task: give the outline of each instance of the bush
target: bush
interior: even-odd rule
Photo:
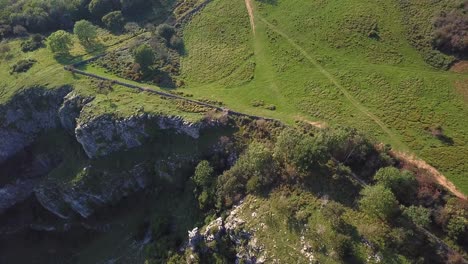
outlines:
[[[212,176],[214,171],[208,161],[204,160],[199,163],[196,168],[195,171],[193,178],[194,183],[199,187],[210,187],[213,182]]]
[[[275,181],[276,177],[276,169],[271,150],[259,143],[251,143],[247,149],[239,158],[235,165],[230,169],[222,174],[218,180],[218,196],[225,204],[230,205],[247,192],[254,192],[258,191],[262,188],[267,187]],[[247,191],[247,184],[249,188]]]
[[[169,45],[172,49],[174,49],[180,51],[182,51],[184,47],[184,44],[182,39],[176,35],[174,35],[170,38]]]
[[[448,13],[443,12],[435,21],[434,26],[435,28],[433,41],[433,45],[437,48],[443,51],[454,53],[463,53],[468,51],[468,1],[460,8],[453,10]]]
[[[120,32],[124,26],[125,20],[121,12],[122,11],[115,11],[109,13],[103,17],[102,16],[102,21],[106,28],[112,31],[116,32]]]
[[[388,188],[391,189],[394,194],[404,202],[411,203],[416,193],[418,184],[417,181],[411,172],[405,171],[400,172],[397,168],[393,167],[386,167],[378,170],[374,177],[374,180]]]
[[[0,54],[5,54],[10,52],[11,50],[11,49],[8,43],[6,42],[1,42],[0,45]]]
[[[464,234],[467,228],[468,224],[467,219],[461,216],[454,216],[448,221],[447,228],[448,235],[453,239],[456,240],[460,238],[462,234]]]
[[[163,38],[168,41],[169,41],[171,37],[175,34],[176,31],[174,27],[167,24],[160,24],[156,29],[156,33]]]
[[[93,24],[86,20],[81,20],[75,23],[73,31],[74,33],[82,44],[87,45],[88,45],[96,39],[97,35],[97,27],[93,25]]]
[[[130,33],[134,35],[138,34],[141,29],[139,25],[137,23],[133,22],[129,22],[125,24],[124,28],[127,33]]]
[[[17,25],[13,27],[13,34],[17,36],[26,36],[28,33],[26,28],[20,25]]]
[[[427,227],[431,223],[430,214],[430,210],[421,206],[417,207],[418,206],[411,206],[404,209],[403,214],[407,217],[415,224],[422,227]]]
[[[155,54],[153,50],[149,45],[143,44],[134,49],[133,51],[133,55],[135,63],[139,64],[143,70],[148,70],[149,66],[151,66],[154,62],[155,58]]]
[[[0,40],[1,40],[8,37],[13,33],[12,29],[10,25],[0,24]]]
[[[369,216],[376,217],[382,220],[387,221],[396,212],[398,203],[393,193],[383,185],[379,184],[379,185],[365,187],[361,192],[362,197],[359,201],[359,206],[361,210]]]
[[[44,38],[43,36],[39,34],[34,34],[33,37],[21,43],[21,48],[23,52],[30,52],[38,49],[44,46]]]
[[[286,129],[279,135],[274,151],[274,156],[279,162],[284,164],[288,167],[292,167],[304,177],[311,169],[316,168],[324,164],[329,158],[325,144],[318,138],[303,134],[294,129]]]
[[[432,51],[427,52],[424,58],[425,62],[431,66],[435,68],[441,69],[445,69],[445,70],[449,68],[455,59],[454,57],[445,55],[440,52],[435,50],[430,50]]]
[[[89,4],[88,6],[89,12],[93,15],[98,18],[109,12],[113,9],[112,1],[110,0],[92,0]]]
[[[17,73],[27,72],[37,61],[32,59],[28,59],[26,60],[22,60],[18,61],[14,66],[13,64],[10,74]]]
[[[47,43],[52,52],[59,54],[68,54],[69,52],[70,47],[72,44],[72,35],[66,31],[60,30],[51,34],[47,39]]]
[[[195,172],[192,178],[196,186],[195,193],[197,196],[199,203],[199,208],[204,209],[209,208],[213,204],[214,200],[214,195],[215,191],[214,188],[216,180],[214,176],[214,171],[212,167],[208,161],[204,160],[199,163],[195,169]]]

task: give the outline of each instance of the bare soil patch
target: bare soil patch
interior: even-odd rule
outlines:
[[[450,70],[457,73],[468,73],[468,61],[462,61],[455,63]]]
[[[462,97],[464,101],[468,103],[468,79],[464,79],[466,80],[459,80],[455,82],[455,84],[456,92]]]
[[[456,187],[453,183],[449,181],[446,177],[435,168],[430,165],[424,161],[419,159],[414,156],[405,153],[394,151],[392,151],[392,155],[403,163],[404,166],[413,167],[417,169],[422,173],[423,173],[427,176],[431,177],[438,185],[442,186],[459,198],[465,200],[467,199],[465,195],[460,191]]]

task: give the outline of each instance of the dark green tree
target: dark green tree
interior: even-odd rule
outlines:
[[[103,17],[102,16],[102,21],[106,28],[110,30],[116,32],[121,32],[125,23],[125,20],[123,16],[121,11],[114,11],[107,14]]]
[[[86,20],[81,20],[77,22],[76,21],[73,32],[75,32],[74,33],[82,44],[86,46],[89,45],[95,41],[97,36],[97,27],[92,24],[92,23]]]
[[[431,223],[430,214],[430,210],[421,206],[411,206],[404,209],[403,214],[407,217],[415,224],[422,227],[426,227]]]
[[[153,50],[149,45],[143,44],[134,49],[133,51],[133,55],[135,63],[138,63],[144,71],[147,71],[150,66],[154,63],[155,58],[155,54]]]
[[[415,178],[411,172],[407,171],[401,171],[394,167],[386,167],[378,170],[374,177],[377,182],[392,190],[392,191],[401,201],[405,201],[409,203],[415,193],[418,184]]]
[[[88,6],[89,11],[94,17],[99,18],[100,18],[107,13],[108,13],[113,10],[113,5],[111,0],[91,0],[91,1]]]
[[[396,212],[398,203],[394,195],[391,190],[385,187],[384,185],[378,184],[379,185],[369,186],[365,187],[361,192],[362,197],[359,201],[359,206],[361,210],[370,216],[376,217],[380,219],[385,221],[389,220],[392,215]]]
[[[72,39],[72,35],[66,31],[60,30],[51,34],[47,39],[47,43],[52,52],[58,54],[68,54],[71,46],[73,42]]]

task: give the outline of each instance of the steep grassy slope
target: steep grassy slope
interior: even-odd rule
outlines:
[[[426,63],[424,49],[416,49],[408,38],[412,33],[408,28],[412,25],[429,25],[435,11],[451,5],[419,1],[408,8],[399,1],[278,1],[254,2],[255,34],[251,29],[245,4],[243,0],[229,1],[215,0],[186,26],[184,33],[187,54],[182,61],[182,74],[188,91],[196,96],[216,98],[234,109],[282,119],[286,121],[305,120],[348,125],[364,130],[398,149],[413,152],[425,159],[444,173],[464,192],[468,192],[466,157],[468,153],[468,106],[457,92],[456,83],[468,82],[468,76],[435,69]],[[265,105],[276,105],[276,112],[253,106],[254,102],[262,99]],[[441,125],[445,135],[442,139],[434,137],[429,130]],[[413,16],[417,7],[426,11],[419,11],[418,20]]]
[[[3,47],[0,53],[0,104],[8,100],[21,89],[30,87],[35,85],[48,87],[52,88],[64,85],[73,85],[82,92],[90,92],[86,87],[85,82],[81,79],[63,70],[63,65],[77,62],[103,52],[106,50],[118,47],[123,42],[131,36],[125,34],[118,36],[113,35],[105,30],[99,29],[99,37],[97,40],[99,44],[92,49],[85,49],[76,38],[68,56],[56,56],[48,49],[44,47],[32,52],[21,52],[21,44],[26,39],[17,39],[10,41],[5,41],[0,44]],[[11,68],[16,62],[28,59],[32,59],[37,61],[30,70],[25,73],[18,73],[10,74]]]

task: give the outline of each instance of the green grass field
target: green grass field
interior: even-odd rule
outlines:
[[[186,53],[181,59],[181,79],[186,84],[180,90],[195,97],[221,101],[229,108],[246,113],[276,118],[290,124],[298,120],[320,124],[352,126],[367,132],[371,136],[400,150],[415,154],[441,171],[464,192],[468,194],[468,109],[466,100],[468,75],[434,69],[424,61],[429,38],[431,20],[437,10],[449,9],[457,1],[453,0],[435,3],[429,0],[418,0],[404,6],[399,0],[386,1],[356,0],[345,1],[253,1],[255,33],[252,29],[245,2],[241,0],[214,0],[183,28]],[[36,84],[54,87],[64,84],[71,84],[87,93],[95,93],[86,79],[66,73],[46,48],[30,53],[22,53],[19,49],[19,41],[10,42],[12,59],[1,57],[0,72],[0,102],[7,100],[18,90]],[[88,113],[114,112],[129,116],[142,106],[148,111],[181,114],[196,121],[201,115],[181,112],[161,102],[157,96],[141,95],[117,87],[113,93],[98,95]],[[9,75],[9,69],[16,61],[25,58],[34,58],[39,62],[26,74]],[[102,51],[125,36],[118,37],[102,34],[103,47],[94,54]],[[87,65],[84,70],[115,79],[120,79],[93,65]],[[445,136],[445,141],[435,138],[428,129],[441,126]],[[88,56],[80,45],[75,45],[72,51],[77,60]]]
[[[466,160],[468,156],[468,110],[467,103],[458,92],[454,84],[468,82],[468,75],[437,70],[425,63],[423,53],[412,46],[404,23],[406,14],[397,1],[301,1],[255,1],[254,6],[255,35],[252,31],[244,1],[240,0],[231,1],[215,0],[210,4],[184,28],[184,37],[187,54],[181,61],[182,77],[186,84],[184,90],[196,96],[221,100],[232,109],[281,119],[290,123],[296,120],[320,121],[333,125],[354,126],[367,132],[383,142],[392,144],[396,149],[415,153],[448,176],[463,192],[468,193],[468,166]],[[415,7],[425,7],[426,11],[417,22],[421,25],[428,24],[433,15],[433,11],[449,5],[420,0],[415,2]],[[449,142],[444,142],[432,136],[426,129],[440,124]],[[266,105],[276,105],[276,112],[252,105],[255,100],[263,100]]]

